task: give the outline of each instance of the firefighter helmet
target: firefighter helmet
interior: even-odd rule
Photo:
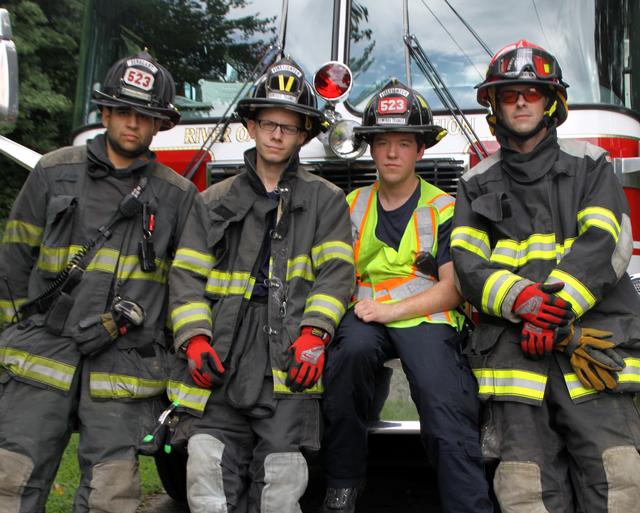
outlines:
[[[375,134],[386,132],[400,132],[415,133],[419,144],[424,144],[426,148],[433,146],[447,134],[446,130],[438,125],[433,124],[433,116],[430,108],[423,96],[400,82],[396,78],[392,78],[389,82],[376,92],[365,107],[361,126],[354,128],[355,137],[371,143]]]
[[[496,113],[496,87],[512,84],[530,84],[544,86],[551,92],[548,105],[545,111],[546,118],[556,118],[558,126],[566,120],[568,111],[567,102],[567,85],[562,79],[562,72],[559,64],[554,56],[541,47],[522,39],[517,42],[504,47],[491,59],[483,82],[475,86],[477,90],[477,100],[481,105],[491,108],[492,112],[489,118]],[[489,119],[490,126],[493,120]]]
[[[146,50],[136,55],[127,57],[116,62],[107,72],[101,91],[97,88],[93,90],[92,101],[100,106],[111,107],[130,107],[142,114],[162,120],[161,130],[167,130],[178,124],[181,115],[173,104],[175,97],[175,83],[168,70],[156,62]]]
[[[303,70],[291,58],[282,58],[270,66],[264,75],[257,80],[249,96],[239,101],[237,107],[237,112],[245,124],[247,119],[255,119],[259,109],[266,108],[281,108],[301,114],[304,119],[304,129],[308,134],[306,142],[312,139],[327,128],[328,124],[323,113],[317,107],[317,99],[309,82],[305,79]]]

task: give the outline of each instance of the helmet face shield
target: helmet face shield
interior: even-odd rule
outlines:
[[[544,51],[537,48],[527,47],[520,47],[501,55],[492,62],[487,74],[498,78],[513,79],[535,79],[544,80],[561,79],[562,75],[556,60],[551,55]]]
[[[496,91],[503,86],[519,84],[528,84],[537,88],[541,87],[549,91],[550,104],[545,114],[556,119],[558,125],[562,124],[567,118],[567,85],[562,79],[562,71],[558,62],[553,55],[540,47],[523,39],[501,49],[490,61],[484,81],[476,86],[477,90],[477,100],[480,105],[491,108],[491,113],[488,117],[490,127],[495,124],[496,114]]]

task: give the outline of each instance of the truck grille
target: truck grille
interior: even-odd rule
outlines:
[[[347,194],[356,188],[369,185],[375,181],[377,177],[376,169],[372,161],[324,161],[316,163],[307,163],[302,165],[311,172],[326,179],[339,187]],[[417,163],[416,168],[417,173],[423,178],[450,195],[455,195],[459,178],[465,169],[464,161],[451,158],[426,159]],[[208,164],[209,185],[216,183],[238,172],[242,169],[242,164],[219,163],[213,162]]]

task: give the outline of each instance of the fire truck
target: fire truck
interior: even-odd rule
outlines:
[[[421,92],[431,105],[437,123],[449,132],[417,165],[418,174],[454,195],[459,177],[498,147],[485,121],[486,111],[477,104],[474,86],[482,81],[491,56],[505,45],[523,38],[546,48],[557,57],[568,85],[569,119],[557,130],[560,138],[593,142],[607,150],[630,203],[633,232],[633,256],[627,272],[640,274],[640,40],[632,35],[640,33],[640,3],[636,0],[548,0],[479,2],[472,0],[214,0],[191,2],[164,0],[87,0],[75,102],[73,144],[82,144],[102,131],[98,108],[90,103],[92,89],[99,85],[110,65],[120,58],[145,48],[173,73],[177,87],[177,105],[182,114],[181,124],[154,137],[152,149],[160,160],[196,183],[200,190],[240,170],[244,151],[253,146],[246,129],[232,114],[237,100],[247,93],[260,72],[278,53],[294,58],[312,81],[331,126],[329,131],[302,148],[301,163],[347,191],[372,182],[377,173],[366,147],[355,145],[351,130],[360,122],[362,111],[372,93],[393,76]],[[373,426],[372,468],[402,467],[409,460],[398,447],[423,459],[417,436],[418,422],[394,422],[388,419]],[[161,458],[158,465],[169,492],[179,498],[184,492],[175,463]],[[1,138],[0,150],[32,166],[34,155],[14,156],[20,151]],[[406,486],[398,492],[420,504],[423,491]],[[383,497],[369,499],[381,509]]]

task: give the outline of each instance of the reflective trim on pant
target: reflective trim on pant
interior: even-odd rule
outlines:
[[[188,448],[189,455],[187,465],[187,496],[189,507],[192,513],[227,513],[227,501],[225,495],[221,463],[225,445],[219,440],[208,434],[196,434],[189,439]]]
[[[33,470],[33,461],[28,457],[24,455],[3,449],[0,449],[0,510],[4,513],[20,513],[21,497]]]
[[[503,461],[497,467],[494,479],[494,491],[500,503],[502,513],[548,513],[543,501],[541,474],[539,466],[535,463]]]
[[[299,500],[305,492],[308,480],[308,470],[305,458],[298,451],[288,453],[276,453],[268,454],[264,462],[264,478],[265,484],[262,491],[260,513],[300,513]]]
[[[134,460],[111,460],[95,465],[92,470],[91,488],[92,490],[89,496],[89,513],[135,513],[140,502],[140,481],[138,469],[138,463]]]
[[[19,495],[16,489],[8,495],[4,495],[0,491],[0,511],[14,512],[17,503],[20,513],[41,513],[44,509],[60,459],[63,453],[71,432],[71,423],[69,419],[77,404],[77,398],[72,395],[67,396],[56,391],[37,387],[19,381],[5,373],[0,376],[8,381],[0,383],[0,450],[26,457],[31,462],[26,482],[20,487]],[[0,453],[0,468],[10,464],[9,475],[15,479],[21,472],[12,461]],[[5,477],[0,475],[0,490],[5,482]]]
[[[279,399],[274,401],[272,414],[261,417],[251,416],[245,411],[234,408],[227,403],[222,392],[211,396],[202,417],[185,416],[178,425],[178,436],[188,438],[189,460],[193,457],[211,458],[207,455],[197,456],[192,445],[192,440],[217,440],[220,445],[215,457],[220,460],[222,485],[215,485],[222,492],[218,494],[226,503],[226,509],[198,510],[193,511],[211,513],[227,512],[258,513],[262,511],[263,490],[271,481],[271,490],[275,489],[277,494],[288,493],[289,497],[273,496],[273,492],[267,492],[267,497],[272,501],[297,502],[299,497],[292,495],[293,491],[289,490],[290,482],[297,483],[300,476],[299,466],[302,456],[299,451],[304,447],[313,450],[319,450],[319,426],[320,414],[318,401],[314,399]],[[298,454],[301,456],[287,456],[294,465],[286,472],[286,476],[281,473],[279,454]],[[273,385],[271,379],[265,378],[262,387],[263,392],[272,394]],[[199,442],[200,446],[211,452],[211,448]],[[282,480],[287,481],[287,487],[283,488]],[[207,477],[209,484],[213,478]]]
[[[602,458],[608,485],[608,513],[628,513],[638,508],[640,504],[640,455],[636,447],[630,446],[610,447],[604,451]]]

